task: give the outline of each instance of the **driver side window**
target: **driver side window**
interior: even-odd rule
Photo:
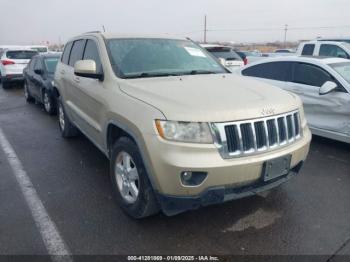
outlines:
[[[86,43],[84,54],[83,56],[83,60],[91,60],[95,61],[96,65],[97,73],[102,73],[102,66],[101,61],[96,43],[92,40],[88,39]]]
[[[322,44],[320,48],[319,56],[335,57],[344,58],[349,58],[348,54],[341,48],[335,45],[326,44]]]
[[[313,86],[318,88],[322,86],[325,82],[330,81],[334,81],[330,74],[328,73],[324,70],[316,66],[310,64],[300,63],[296,63],[295,66],[294,73],[293,82],[306,85]]]

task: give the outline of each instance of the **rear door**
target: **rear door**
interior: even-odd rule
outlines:
[[[71,48],[69,56],[68,61],[66,61],[66,56],[65,52],[62,58],[67,64],[63,63],[59,73],[62,75],[62,81],[60,81],[60,84],[64,85],[63,92],[65,107],[67,113],[72,121],[80,127],[83,118],[83,113],[78,105],[81,98],[79,96],[77,90],[79,83],[79,79],[74,73],[74,66],[75,62],[82,59],[86,40],[80,39],[81,40],[76,40],[71,44]]]
[[[24,75],[27,86],[30,93],[33,94],[34,84],[33,82],[34,78],[34,67],[37,60],[37,57],[33,57],[30,62],[26,68],[25,71],[25,75]]]
[[[302,100],[304,105],[304,110],[310,127],[325,130],[339,132],[339,128],[345,121],[344,117],[341,117],[337,112],[341,102],[343,99],[345,89],[341,85],[329,72],[318,66],[306,63],[294,63],[293,76],[292,81],[288,83],[290,89],[292,89],[294,93],[298,94]],[[337,83],[339,87],[338,90],[325,95],[320,95],[319,92],[320,87],[327,81],[332,81]]]

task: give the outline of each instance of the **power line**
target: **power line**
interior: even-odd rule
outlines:
[[[271,28],[266,27],[262,28],[263,27],[259,27],[255,28],[245,28],[225,29],[206,29],[206,32],[239,32],[260,31],[285,31],[285,26],[284,28],[278,27],[269,27]],[[287,31],[308,30],[316,30],[335,29],[350,28],[350,25],[340,25],[336,26],[330,26],[300,27],[288,27]],[[181,33],[183,34],[190,34],[203,32],[203,30],[195,30],[194,31],[186,32]]]

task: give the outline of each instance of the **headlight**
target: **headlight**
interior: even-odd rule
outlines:
[[[213,143],[213,140],[208,123],[186,122],[172,121],[160,120],[156,120],[156,126],[160,136],[165,139],[173,141],[193,143]]]

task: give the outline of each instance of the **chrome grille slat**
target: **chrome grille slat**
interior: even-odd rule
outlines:
[[[250,120],[225,123],[211,123],[212,130],[216,130],[213,133],[215,142],[223,158],[231,158],[241,156],[254,154],[263,152],[282,147],[291,143],[301,138],[302,134],[302,131],[300,115],[298,111],[294,111],[289,113],[273,116]]]

